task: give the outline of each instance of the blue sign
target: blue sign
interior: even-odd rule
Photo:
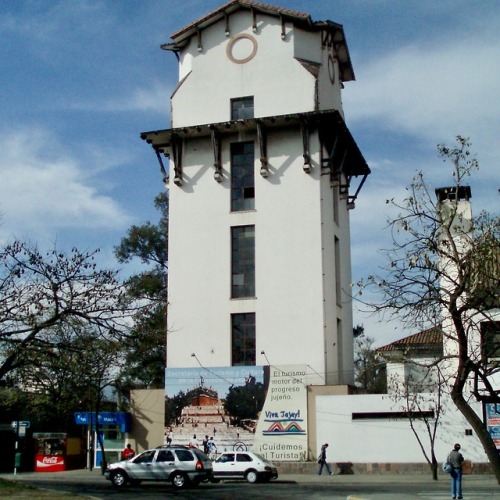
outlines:
[[[131,424],[131,414],[123,412],[102,412],[98,414],[98,418],[97,420],[99,425],[111,425],[120,426],[120,430],[123,432],[130,432]],[[95,428],[95,413],[85,412],[74,412],[75,423],[78,425],[89,425],[90,421],[91,421],[92,428]]]

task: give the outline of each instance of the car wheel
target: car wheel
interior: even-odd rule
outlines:
[[[256,471],[255,470],[251,470],[246,473],[246,480],[250,483],[256,483],[258,479],[258,476]]]
[[[121,488],[125,486],[128,480],[128,477],[126,473],[122,471],[119,470],[114,472],[111,475],[111,479],[113,486],[118,487],[116,488]]]
[[[178,489],[181,489],[186,487],[189,481],[186,475],[180,472],[175,472],[177,473],[174,473],[171,479],[172,483],[173,486]]]

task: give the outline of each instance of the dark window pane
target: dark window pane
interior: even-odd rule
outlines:
[[[251,297],[255,297],[255,233],[254,226],[239,226],[231,228],[231,298]]]
[[[255,365],[256,358],[255,349],[255,339],[256,335],[255,318],[255,313],[245,313],[241,314],[235,314],[231,316],[232,320],[232,366],[247,365]]]
[[[231,99],[231,120],[245,119],[249,119],[254,118],[254,100],[253,96]]]
[[[253,210],[255,206],[255,193],[254,186],[255,182],[254,169],[255,158],[254,157],[254,146],[253,142],[247,142],[243,143],[235,143],[231,145],[231,211]]]

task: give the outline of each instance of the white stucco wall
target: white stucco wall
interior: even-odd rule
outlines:
[[[326,63],[329,51],[321,48],[321,34],[302,31],[288,23],[285,40],[281,40],[281,24],[278,18],[260,15],[256,31],[252,31],[252,16],[250,11],[244,10],[232,14],[230,20],[230,36],[225,36],[225,21],[220,21],[202,31],[202,51],[198,50],[198,39],[194,36],[180,55],[179,74],[181,82],[172,96],[172,127],[220,122],[230,120],[230,98],[254,95],[255,117],[313,111],[317,109],[341,109],[340,88],[338,70],[335,84],[331,84],[328,74],[328,66],[322,65],[317,92],[316,79],[295,57]],[[247,35],[255,40],[257,50],[254,58],[244,64],[238,64],[227,58],[226,49],[233,39],[242,34]],[[240,43],[251,45],[247,40]]]
[[[324,234],[337,234],[346,241],[343,252],[348,252],[348,232],[334,225],[332,212],[323,215],[322,202],[333,207],[333,202],[324,199],[332,196],[328,176],[320,176],[319,167],[318,138],[312,135],[311,144],[316,152],[312,157],[313,171],[307,175],[303,170],[302,146],[300,130],[270,132],[268,139],[269,177],[264,178],[259,175],[260,161],[255,161],[255,211],[230,213],[229,146],[231,142],[254,138],[243,134],[225,139],[222,144],[223,178],[221,183],[214,182],[211,144],[208,138],[190,142],[184,153],[183,187],[172,186],[170,190],[169,267],[169,296],[167,358],[167,367],[197,366],[197,360],[190,355],[195,353],[204,366],[226,366],[231,364],[231,330],[230,317],[232,313],[255,312],[257,324],[257,364],[268,363],[260,353],[263,349],[272,364],[307,363],[324,378],[313,383],[325,383],[325,342],[333,346],[328,363],[329,377],[338,377],[338,360],[344,360],[346,354],[337,352],[342,343],[337,334],[337,308],[335,296],[334,255],[332,242],[324,239]],[[231,299],[231,226],[256,225],[256,299]],[[346,318],[341,315],[345,328],[347,352],[351,341],[352,322],[350,303],[345,309]],[[340,261],[351,265],[347,256],[341,254]],[[345,202],[340,202],[341,211],[346,211]],[[352,367],[352,362],[345,361],[346,366]],[[351,270],[345,270],[347,280]]]
[[[318,450],[323,443],[329,442],[328,459],[332,462],[372,463],[427,463],[407,420],[384,420],[380,419],[362,420],[352,420],[352,413],[382,412],[401,411],[403,403],[396,403],[387,395],[351,395],[347,396],[316,396],[316,445]],[[470,429],[469,425],[455,408],[448,398],[443,403],[444,411],[438,431],[435,451],[438,461],[443,461],[456,442],[461,443],[463,456],[468,460],[479,463],[487,462],[487,458],[477,437],[465,435],[465,429]],[[415,422],[415,426],[423,440],[426,449],[430,451],[429,439],[422,423]],[[481,412],[478,404],[475,411]]]
[[[303,171],[303,140],[299,127],[282,129],[269,128],[267,134],[268,178],[260,176],[260,151],[256,131],[248,132],[243,122],[240,131],[232,136],[222,129],[222,183],[214,181],[214,157],[210,138],[188,139],[183,143],[183,184],[170,186],[169,239],[169,293],[167,367],[197,367],[199,362],[208,367],[231,365],[231,313],[256,313],[256,364],[306,364],[317,379],[310,383],[353,383],[352,338],[352,308],[350,298],[350,247],[349,218],[345,199],[339,201],[338,222],[334,221],[333,189],[328,175],[321,175],[319,138],[315,130],[310,131],[311,174]],[[172,127],[177,128],[229,121],[231,98],[254,96],[254,117],[272,116],[341,108],[341,86],[336,62],[328,69],[331,49],[322,46],[322,33],[297,28],[287,21],[283,40],[280,18],[259,13],[254,31],[252,12],[243,9],[230,14],[227,34],[225,18],[201,30],[201,39],[194,35],[180,52],[179,74],[180,82],[172,96]],[[256,298],[231,299],[231,226],[255,225]],[[255,211],[230,213],[230,143],[251,140],[255,143]],[[245,63],[234,60],[253,47],[256,54]],[[336,275],[342,281],[343,299],[336,298]],[[335,260],[335,238],[339,239],[339,259]]]

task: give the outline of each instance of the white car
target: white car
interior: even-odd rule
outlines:
[[[239,451],[237,452],[224,452],[213,464],[213,474],[211,480],[213,482],[218,482],[222,479],[246,479],[249,483],[254,483],[258,481],[267,481],[278,478],[277,468],[273,464],[263,457],[257,454],[245,451]]]

